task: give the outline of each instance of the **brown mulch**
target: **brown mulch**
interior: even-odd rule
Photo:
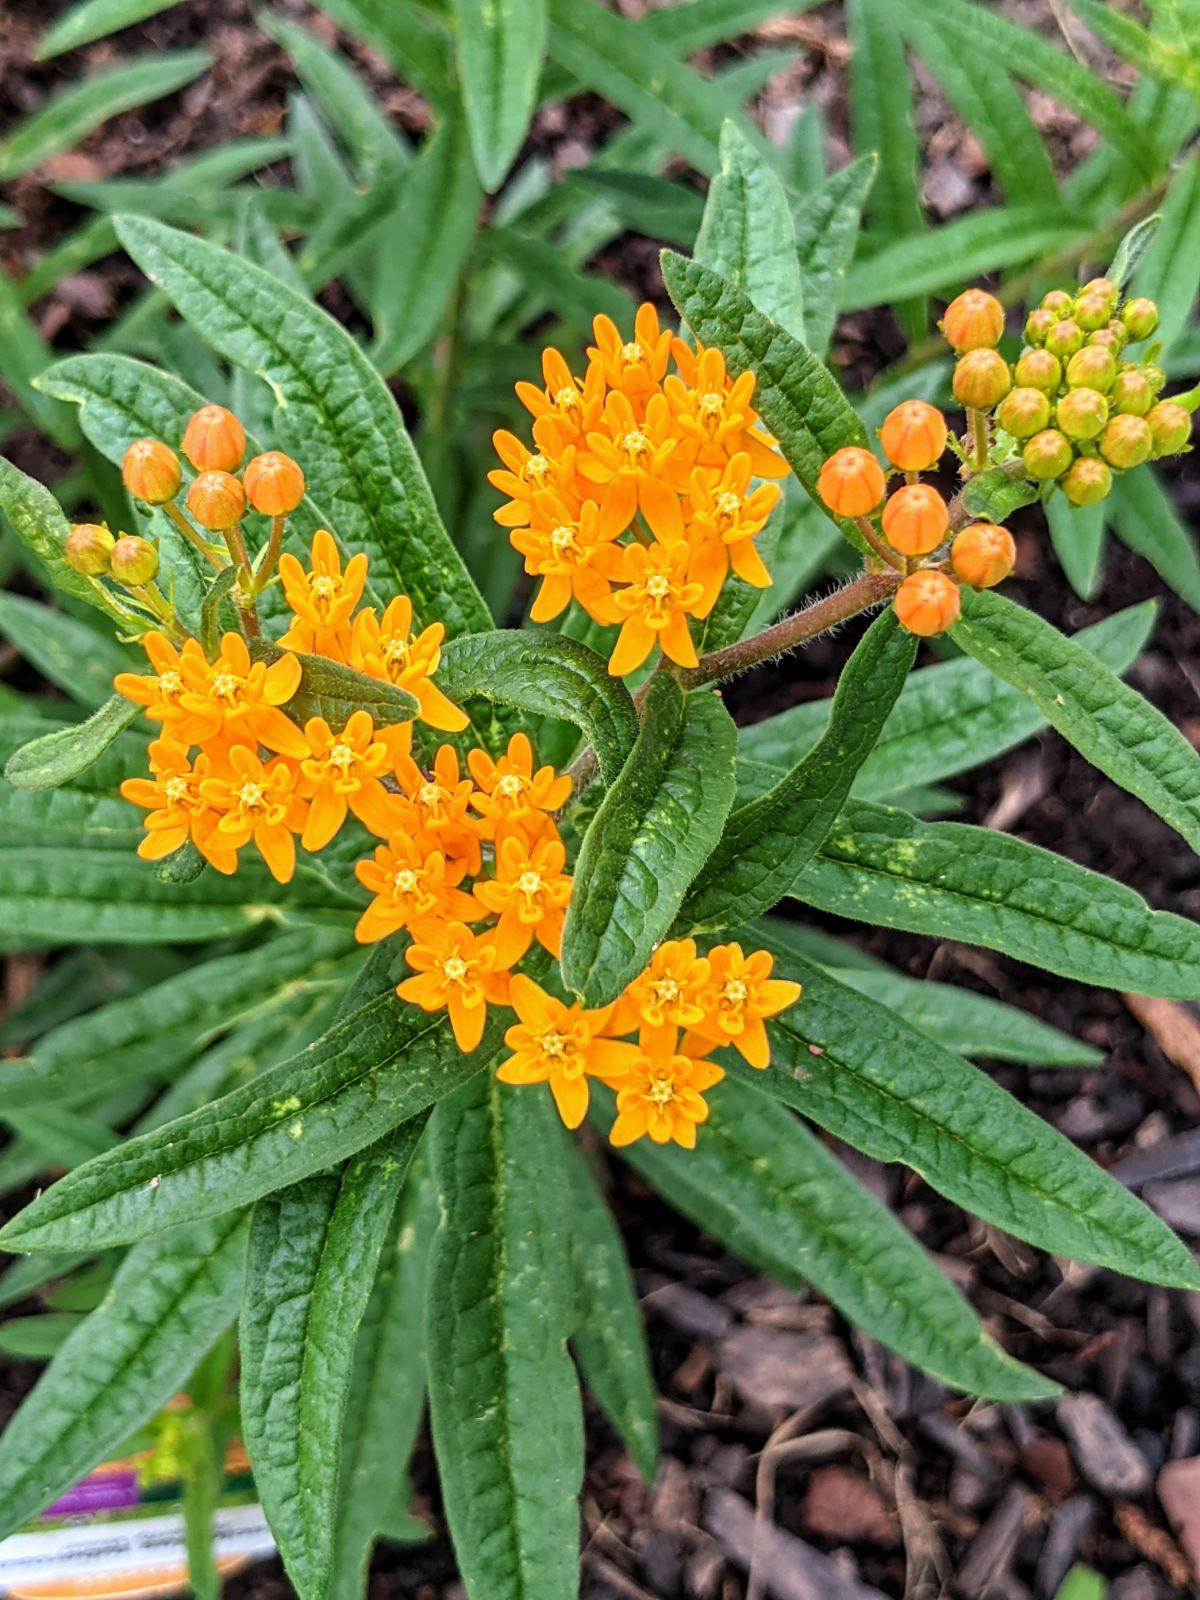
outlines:
[[[817,1298],[786,1292],[746,1269],[680,1219],[619,1164],[611,1164],[612,1201],[623,1224],[645,1310],[662,1406],[664,1463],[657,1485],[644,1486],[589,1401],[589,1456],[584,1498],[584,1593],[591,1600],[739,1600],[753,1550],[758,1591],[785,1600],[924,1600],[942,1594],[1049,1600],[1076,1559],[1113,1579],[1112,1600],[1159,1600],[1194,1587],[1200,1547],[1200,1301],[1045,1257],[966,1217],[909,1173],[842,1152],[964,1288],[1008,1350],[1048,1372],[1070,1391],[1058,1405],[1002,1407],[957,1398],[857,1334]],[[996,1078],[1144,1196],[1187,1237],[1200,1237],[1200,1048],[1193,1011],[1067,983],[994,954],[821,919],[907,972],[961,984],[1015,1003],[1105,1050],[1109,1064],[1100,1071],[996,1069]],[[189,0],[127,33],[43,66],[31,61],[31,47],[57,6],[10,0],[0,15],[0,108],[12,120],[34,108],[46,93],[137,52],[205,43],[217,56],[213,70],[170,101],[116,118],[72,152],[0,193],[22,213],[22,228],[0,235],[0,266],[19,276],[83,214],[44,187],[48,181],[152,176],[225,139],[277,133],[293,83],[284,56],[254,27],[250,0]],[[1196,860],[1173,832],[1048,734],[958,783],[966,821],[993,822],[1135,887],[1157,907],[1200,916]],[[1069,593],[1035,513],[1017,519],[1022,559],[1013,592],[1069,632],[1149,595],[1161,600],[1160,625],[1130,679],[1200,744],[1200,621],[1135,557],[1113,544],[1099,595],[1087,605]],[[762,96],[764,123],[781,134],[804,98],[826,109],[835,163],[847,155],[844,23],[837,5],[770,23],[738,50],[793,45],[805,52]],[[980,149],[924,77],[917,121],[926,153],[925,199],[931,218],[949,217],[996,198]],[[462,1594],[442,1522],[427,1439],[413,1469],[417,1502],[437,1531],[423,1548],[381,1547],[372,1572],[372,1595],[455,1600]],[[79,274],[33,309],[43,333],[64,348],[83,347],[135,290],[137,274],[117,256]],[[852,631],[739,682],[729,700],[746,719],[832,690]],[[533,137],[563,170],[615,121],[604,105],[589,98],[543,116]],[[424,108],[371,51],[349,46],[392,116],[415,135],[424,127]],[[1064,168],[1085,154],[1092,135],[1050,102],[1035,96],[1031,106]],[[895,353],[887,319],[855,317],[843,353],[857,370]],[[630,238],[604,255],[604,267],[637,287],[653,287],[653,246]],[[291,1591],[277,1564],[266,1563],[231,1583],[238,1600],[280,1600]],[[1175,476],[1179,505],[1194,525],[1200,505],[1200,472],[1189,459]],[[348,47],[346,37],[299,0],[275,8]],[[0,1405],[29,1385],[33,1368],[0,1366]],[[1045,0],[1012,0],[1005,8],[1050,29]],[[15,441],[25,465],[38,459],[33,439]]]

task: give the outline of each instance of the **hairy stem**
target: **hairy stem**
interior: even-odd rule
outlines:
[[[903,570],[903,559],[885,543],[866,516],[860,516],[853,519],[872,549],[883,563],[899,571]]]
[[[166,502],[162,508],[188,540],[218,571],[223,570],[226,564],[218,552],[203,539],[174,502]]]
[[[223,533],[232,562],[239,568],[241,575],[235,588],[234,597],[244,633],[248,639],[260,637],[261,630],[254,600],[254,577],[245,540],[240,524],[236,523]]]

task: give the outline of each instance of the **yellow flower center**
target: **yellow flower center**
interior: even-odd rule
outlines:
[[[645,364],[646,356],[639,342],[634,341],[625,343],[622,347],[620,353],[622,364],[626,366]]]
[[[236,699],[242,681],[233,673],[224,671],[216,674],[212,682],[212,693],[215,699],[228,702]]]
[[[245,782],[238,792],[238,799],[240,807],[246,811],[256,811],[263,808],[265,800],[264,790],[261,785],[253,782]]]
[[[163,790],[166,798],[173,805],[179,805],[189,797],[189,782],[187,778],[180,776],[173,776],[164,781]]]
[[[555,397],[555,404],[558,409],[565,411],[569,411],[577,409],[581,403],[581,398],[577,389],[573,387],[564,387],[558,391]]]
[[[542,893],[544,885],[542,875],[537,870],[529,869],[522,872],[517,881],[517,889],[519,894],[528,899],[538,896]]]
[[[537,1043],[544,1057],[551,1061],[560,1063],[574,1055],[575,1050],[573,1039],[551,1028],[539,1036]]]
[[[722,532],[727,531],[737,521],[743,502],[740,496],[730,491],[725,491],[716,495],[714,503],[717,516],[718,527]]]
[[[663,601],[671,594],[672,586],[670,580],[664,576],[657,574],[647,578],[644,588],[646,595],[653,601]]]
[[[748,997],[748,988],[744,982],[734,979],[727,979],[723,985],[721,993],[721,1003],[731,1009],[735,1009],[744,1005]]]
[[[409,640],[401,635],[390,635],[382,643],[381,655],[386,665],[390,667],[398,664],[402,666],[408,662],[411,648]]]
[[[661,1075],[655,1075],[649,1080],[645,1093],[648,1100],[656,1106],[664,1107],[672,1102],[676,1096],[675,1084],[671,1078]]]
[[[438,810],[449,797],[448,791],[438,783],[431,781],[421,786],[418,792],[418,800],[421,805],[432,811]]]
[[[697,412],[702,423],[708,432],[714,432],[724,418],[725,405],[724,396],[719,393],[710,392],[699,395],[697,402]]]
[[[336,597],[340,586],[338,580],[328,575],[314,575],[310,580],[310,589],[313,599],[327,603],[333,601]]]
[[[653,1003],[661,1007],[670,1006],[679,998],[681,992],[679,983],[673,978],[668,976],[654,981],[650,984],[650,995]]]
[[[524,790],[528,785],[528,780],[519,774],[506,774],[498,779],[495,788],[496,794],[506,800],[514,802],[520,798]]]
[[[356,753],[351,747],[344,743],[338,742],[331,747],[327,759],[330,765],[338,769],[345,777],[356,761]]]
[[[575,556],[579,555],[575,526],[568,524],[564,524],[555,527],[550,533],[549,541],[552,550],[558,557]]]
[[[521,471],[521,478],[526,482],[536,483],[539,487],[545,484],[551,473],[551,465],[547,458],[540,454],[534,454],[529,457],[524,464]]]
[[[443,974],[447,982],[461,984],[467,976],[469,971],[468,964],[460,956],[452,956],[443,961]]]
[[[169,670],[159,675],[158,682],[160,692],[165,699],[174,699],[183,691],[183,682],[180,673],[174,670]]]
[[[418,877],[415,871],[409,868],[403,868],[394,873],[393,882],[396,891],[403,896],[411,896],[417,891],[419,883]]]
[[[642,430],[632,430],[622,437],[620,446],[627,458],[628,465],[632,468],[639,468],[650,459],[651,451],[651,444]]]

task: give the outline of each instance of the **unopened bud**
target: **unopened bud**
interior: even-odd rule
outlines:
[[[897,619],[906,630],[921,637],[931,637],[945,632],[957,622],[961,611],[961,600],[959,588],[945,573],[934,569],[926,569],[912,573],[903,580],[896,592],[894,606]]]
[[[1048,396],[1039,389],[1031,387],[1020,387],[1012,390],[1002,402],[997,412],[997,420],[1001,428],[1013,438],[1022,439],[1030,438],[1047,427],[1050,420],[1050,402]]]
[[[1042,308],[1051,312],[1056,320],[1061,320],[1063,316],[1068,315],[1073,307],[1073,296],[1064,290],[1059,289],[1049,291],[1044,295],[1041,304]]]
[[[1157,328],[1159,317],[1158,307],[1153,300],[1146,298],[1136,298],[1126,302],[1122,309],[1121,319],[1132,340],[1139,341],[1149,337]]]
[[[887,414],[881,429],[881,443],[889,461],[902,470],[918,472],[929,469],[937,463],[946,448],[947,428],[941,412],[925,401],[914,399],[903,402]]]
[[[1148,362],[1142,364],[1139,369],[1142,373],[1150,387],[1152,394],[1157,396],[1166,384],[1166,375],[1164,369],[1155,363]]]
[[[1007,578],[1015,568],[1016,544],[1007,529],[991,523],[982,522],[967,526],[956,537],[951,548],[951,561],[954,572],[964,582],[976,588],[990,588]]]
[[[1085,338],[1084,330],[1072,319],[1066,318],[1054,324],[1047,334],[1044,348],[1065,361],[1083,346]]]
[[[111,575],[118,583],[133,588],[140,588],[152,581],[158,572],[159,560],[157,549],[145,539],[136,536],[122,535],[114,544],[111,554]]]
[[[1071,440],[1087,440],[1097,437],[1104,428],[1108,418],[1108,404],[1104,396],[1090,388],[1078,388],[1070,391],[1059,400],[1056,407],[1056,424],[1059,430]]]
[[[218,404],[207,404],[193,414],[186,427],[182,443],[183,452],[198,472],[233,472],[241,463],[245,452],[246,438],[242,425],[233,413]]]
[[[1060,480],[1060,486],[1068,501],[1076,507],[1090,506],[1106,498],[1111,491],[1112,475],[1106,463],[1098,457],[1087,457],[1081,456],[1074,461],[1068,471]]]
[[[1052,311],[1042,308],[1036,308],[1028,314],[1024,329],[1024,338],[1030,346],[1039,347],[1043,345],[1047,334],[1057,319]]]
[[[1099,345],[1088,345],[1071,357],[1066,367],[1066,381],[1069,388],[1088,388],[1107,394],[1116,376],[1116,361],[1111,351]]]
[[[1061,360],[1045,349],[1034,349],[1022,352],[1015,369],[1015,381],[1018,386],[1037,389],[1048,395],[1055,395],[1061,386],[1063,371]]]
[[[1110,316],[1110,306],[1108,301],[1102,297],[1082,293],[1075,301],[1073,316],[1078,325],[1088,332],[1096,331],[1106,325]]]
[[[195,478],[188,491],[186,502],[188,510],[202,527],[210,531],[223,532],[233,527],[245,513],[246,506],[245,493],[240,482],[225,471],[204,471]]]
[[[1022,460],[1029,477],[1040,480],[1056,479],[1066,472],[1073,458],[1073,451],[1069,440],[1058,430],[1051,428],[1042,431],[1027,442],[1022,452]]]
[[[1011,388],[1011,376],[1007,364],[995,349],[976,348],[961,356],[955,366],[951,391],[962,406],[988,411],[999,402]]]
[[[110,557],[116,541],[108,527],[96,524],[77,524],[72,526],[64,547],[64,556],[67,563],[75,572],[91,577],[101,576],[109,571]]]
[[[882,517],[882,525],[887,539],[896,550],[908,556],[926,555],[936,548],[946,535],[949,523],[948,509],[942,496],[930,484],[912,484],[897,489],[886,502]]]
[[[278,451],[271,451],[255,457],[247,465],[242,479],[247,500],[254,510],[271,517],[288,515],[299,506],[304,497],[306,485],[302,470],[292,458]]]
[[[1004,330],[1004,311],[999,301],[993,296],[979,289],[970,289],[956,297],[947,307],[941,326],[946,339],[958,353],[996,346]]]
[[[180,463],[176,453],[159,440],[140,439],[133,442],[125,452],[122,462],[122,481],[134,498],[153,505],[166,503],[174,498],[181,486],[182,476]]]
[[[1104,458],[1111,466],[1120,470],[1127,470],[1144,462],[1150,456],[1153,446],[1153,436],[1148,419],[1131,415],[1119,415],[1111,419],[1099,438],[1099,448]]]
[[[1185,407],[1172,401],[1163,401],[1154,406],[1147,414],[1145,420],[1151,430],[1153,455],[1157,457],[1178,454],[1187,446],[1191,431],[1192,419]]]
[[[1087,336],[1086,347],[1099,347],[1108,351],[1115,357],[1119,355],[1127,340],[1123,330],[1114,329],[1111,324]]]
[[[1115,413],[1143,416],[1149,411],[1153,400],[1153,394],[1144,374],[1136,368],[1130,368],[1117,374],[1109,395],[1110,405]]]
[[[853,517],[866,515],[875,510],[883,499],[886,489],[884,474],[876,458],[870,451],[860,447],[843,447],[828,458],[822,466],[818,481],[818,491],[824,504],[838,516]]]
[[[1110,279],[1103,277],[1097,277],[1084,284],[1080,292],[1082,296],[1096,296],[1103,299],[1110,310],[1115,309],[1120,293],[1118,285]]]

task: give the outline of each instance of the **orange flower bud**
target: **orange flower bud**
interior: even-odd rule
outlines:
[[[1053,312],[1042,308],[1038,308],[1030,312],[1027,317],[1024,330],[1024,336],[1028,344],[1035,347],[1043,345],[1047,334],[1057,319]]]
[[[1016,549],[1012,536],[1005,527],[985,522],[968,525],[957,535],[951,547],[951,562],[955,573],[963,581],[976,588],[990,588],[1007,578],[1015,567]]]
[[[1149,337],[1156,329],[1159,317],[1158,308],[1153,300],[1146,298],[1137,298],[1126,302],[1121,312],[1121,320],[1131,339],[1139,341]]]
[[[188,490],[186,501],[187,508],[199,524],[207,530],[223,532],[234,526],[245,513],[246,501],[242,483],[225,471],[204,471],[197,476]]]
[[[125,452],[122,462],[122,480],[133,497],[149,504],[161,504],[172,500],[179,491],[182,480],[181,468],[177,454],[164,443],[151,439],[140,439],[133,442]]]
[[[940,411],[925,401],[913,398],[897,406],[885,417],[880,436],[885,454],[894,465],[906,471],[920,472],[934,466],[945,450],[947,435],[946,423]]]
[[[1004,312],[1000,302],[986,291],[970,289],[956,297],[948,306],[940,326],[948,342],[959,353],[996,346],[1004,330]]]
[[[997,420],[1001,428],[1014,438],[1021,439],[1029,438],[1046,428],[1050,420],[1050,401],[1045,393],[1034,387],[1019,387],[1010,391],[1001,404],[997,413]]]
[[[1073,303],[1073,297],[1066,291],[1059,289],[1049,291],[1043,296],[1041,307],[1051,312],[1057,321],[1070,313]]]
[[[958,619],[962,608],[959,588],[945,573],[932,569],[923,569],[911,574],[903,580],[896,592],[894,604],[897,621],[908,631],[922,637],[930,637],[947,631]]]
[[[304,497],[306,485],[302,470],[292,458],[278,451],[271,451],[255,457],[247,464],[243,477],[244,488],[247,500],[254,510],[272,517],[288,515],[298,507]]]
[[[1105,277],[1097,277],[1084,284],[1080,292],[1084,296],[1097,296],[1104,299],[1107,305],[1114,309],[1119,298],[1119,289],[1116,283]]]
[[[1079,457],[1072,464],[1070,468],[1060,481],[1060,486],[1067,500],[1073,505],[1079,507],[1095,504],[1107,497],[1111,490],[1112,474],[1106,463],[1098,457]]]
[[[1099,439],[1099,449],[1104,458],[1112,467],[1123,470],[1139,465],[1149,457],[1153,448],[1153,435],[1149,419],[1130,415],[1119,415],[1110,420]]]
[[[1074,307],[1074,320],[1087,332],[1095,331],[1105,326],[1109,320],[1111,309],[1109,301],[1102,296],[1082,292],[1076,299]]]
[[[1102,393],[1108,393],[1116,377],[1116,363],[1112,351],[1102,346],[1089,344],[1070,358],[1066,370],[1066,380],[1069,388],[1087,387]]]
[[[190,418],[183,436],[182,448],[190,463],[200,472],[233,472],[241,463],[245,452],[246,440],[243,426],[230,411],[220,405],[209,404],[202,407]]]
[[[1153,399],[1151,388],[1143,373],[1134,367],[1119,373],[1115,379],[1109,398],[1111,407],[1116,413],[1144,416],[1150,409]]]
[[[94,577],[108,573],[111,553],[116,541],[107,526],[93,524],[78,524],[72,526],[64,547],[64,557],[70,567],[78,573]]]
[[[1170,401],[1163,401],[1154,406],[1145,418],[1152,434],[1152,452],[1155,457],[1177,454],[1187,446],[1191,430],[1191,415],[1183,405]]]
[[[1071,440],[1083,440],[1095,438],[1103,430],[1108,419],[1108,404],[1104,396],[1091,388],[1078,388],[1071,390],[1058,401],[1056,408],[1056,423],[1059,430]]]
[[[1086,341],[1086,347],[1101,347],[1111,352],[1115,359],[1127,342],[1127,336],[1121,327],[1110,322],[1107,326],[1089,334]]]
[[[875,510],[884,497],[886,486],[882,469],[872,453],[860,447],[843,447],[828,458],[822,466],[818,481],[818,491],[825,505],[837,515],[847,517],[866,515]]]
[[[1043,349],[1024,350],[1016,364],[1015,381],[1017,386],[1037,389],[1049,395],[1057,394],[1062,382],[1062,365],[1059,359],[1048,351]]]
[[[958,358],[953,377],[952,392],[962,406],[988,411],[999,402],[1011,388],[1011,377],[1008,365],[994,349],[977,348]]]
[[[945,536],[949,520],[948,509],[942,496],[930,484],[912,484],[897,489],[884,505],[882,520],[885,535],[896,550],[908,556],[926,555],[936,548]]]
[[[141,587],[153,580],[158,571],[159,559],[156,547],[143,538],[123,534],[114,544],[111,554],[111,575],[117,582],[130,587]]]
[[[1068,469],[1074,456],[1070,442],[1061,432],[1052,428],[1041,431],[1029,440],[1022,451],[1022,460],[1028,474],[1034,479],[1047,480],[1058,478]]]
[[[1085,339],[1084,330],[1073,319],[1067,318],[1054,324],[1047,334],[1045,342],[1046,349],[1063,360],[1067,359],[1083,346]]]

